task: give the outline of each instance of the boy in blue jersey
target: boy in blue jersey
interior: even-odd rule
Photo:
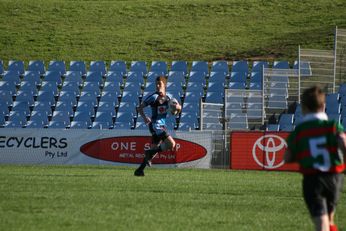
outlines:
[[[144,170],[146,165],[151,166],[151,161],[158,152],[175,149],[175,142],[171,135],[167,132],[166,121],[167,114],[169,110],[169,104],[170,97],[166,95],[166,85],[167,81],[164,76],[156,77],[156,91],[145,98],[142,102],[138,109],[139,114],[143,117],[145,122],[149,127],[150,132],[152,135],[152,145],[151,149],[145,151],[145,156],[143,161],[141,165],[135,170],[134,175],[137,176],[144,176]],[[143,109],[148,106],[151,106],[152,112],[151,118],[146,115],[145,114]],[[176,108],[177,112],[180,112],[181,108],[181,104],[177,103]]]

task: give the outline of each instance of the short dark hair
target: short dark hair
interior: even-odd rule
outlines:
[[[303,92],[301,100],[302,106],[302,108],[304,108],[308,110],[310,112],[317,112],[320,110],[324,108],[325,100],[325,94],[321,88],[317,85],[307,89]]]
[[[167,83],[167,78],[164,76],[159,76],[156,78],[156,82],[161,81],[165,84],[166,87]]]

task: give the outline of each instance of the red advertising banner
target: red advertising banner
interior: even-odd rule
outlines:
[[[151,137],[147,136],[122,136],[120,137],[113,137],[100,139],[89,142],[81,146],[81,152],[90,157],[102,160],[124,163],[142,163],[144,156],[144,150],[150,149]],[[153,160],[153,164],[171,164],[184,163],[204,158],[208,151],[202,146],[193,142],[175,138],[176,144],[175,150],[171,151],[160,152]]]
[[[289,134],[288,132],[232,132],[230,136],[230,169],[249,170],[259,170],[292,171],[298,171],[298,164],[284,164],[283,158],[287,145],[285,140]]]

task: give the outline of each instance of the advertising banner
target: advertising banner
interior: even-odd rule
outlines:
[[[4,128],[0,130],[0,164],[101,164],[124,165],[137,165],[142,162],[144,155],[144,150],[149,149],[151,145],[151,137],[148,131],[114,130],[101,130],[79,129],[64,130],[58,129],[8,129]],[[175,138],[176,146],[175,150],[162,152],[155,156],[152,163],[164,167],[185,167],[210,168],[211,158],[211,143],[212,137],[210,132],[171,132],[170,134]]]
[[[249,170],[267,170],[298,171],[298,164],[284,164],[283,158],[287,145],[285,140],[289,134],[288,132],[232,132],[230,136],[230,169]]]

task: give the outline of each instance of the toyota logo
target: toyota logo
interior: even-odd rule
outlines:
[[[271,134],[267,135],[265,135],[256,140],[252,150],[253,157],[257,164],[262,167],[266,169],[273,169],[281,167],[284,163],[283,157],[282,156],[279,158],[277,153],[281,150],[286,148],[287,146],[286,141],[282,138],[279,136]],[[258,156],[263,157],[262,159],[259,159]],[[259,148],[260,152],[258,154],[258,150]]]

